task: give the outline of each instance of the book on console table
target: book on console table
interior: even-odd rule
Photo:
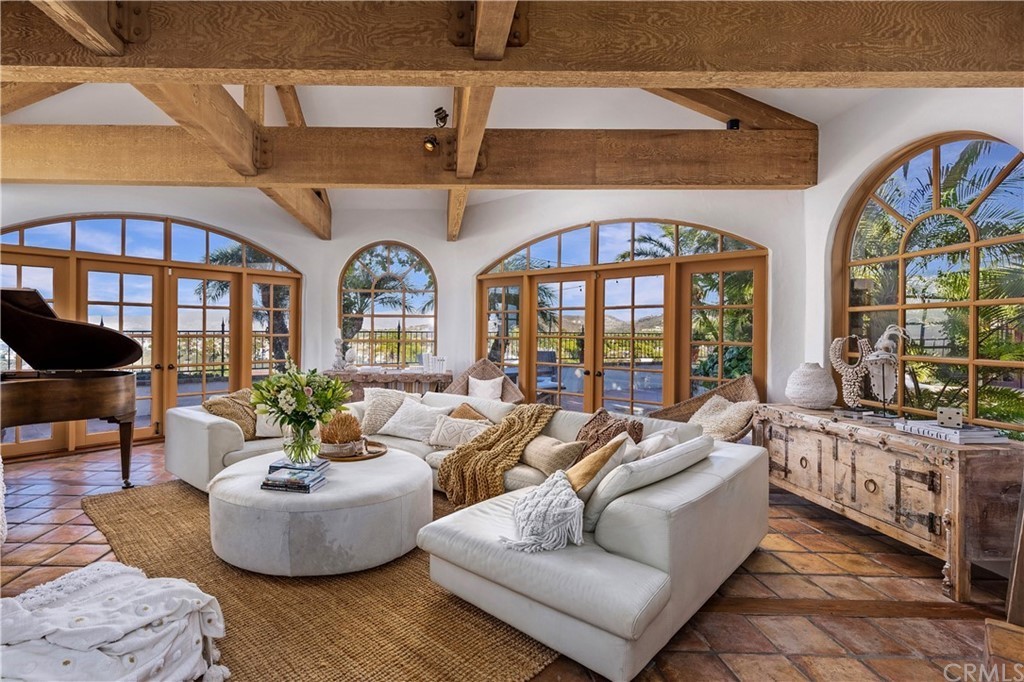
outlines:
[[[317,457],[307,464],[298,464],[293,462],[286,457],[282,457],[269,465],[268,469],[268,473],[273,473],[281,469],[300,471],[305,471],[322,472],[331,465],[329,460]]]
[[[286,469],[282,469],[269,474],[265,478],[261,486],[262,489],[306,493],[312,492],[326,483],[326,479],[322,472],[308,471],[298,471]]]
[[[897,430],[912,434],[963,445],[974,444],[985,444],[1008,443],[1010,439],[995,429],[971,425],[966,425],[960,428],[954,428],[941,426],[934,420],[913,420],[904,422],[898,421],[894,425]]]

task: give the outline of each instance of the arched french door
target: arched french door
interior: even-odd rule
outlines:
[[[766,249],[729,234],[698,225],[662,220],[618,220],[590,223],[541,237],[502,258],[478,278],[478,355],[491,359],[516,381],[530,400],[561,405],[567,409],[592,410],[602,407],[617,413],[642,414],[704,392],[740,375],[751,374],[763,389],[766,363]]]

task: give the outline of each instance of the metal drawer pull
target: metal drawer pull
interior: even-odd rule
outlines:
[[[878,491],[878,485],[874,479],[868,479],[864,481],[864,487],[867,492],[873,494]]]
[[[808,468],[809,462],[807,458],[808,457],[802,456],[799,461],[801,468],[806,469]]]

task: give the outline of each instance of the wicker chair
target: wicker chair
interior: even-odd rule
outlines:
[[[525,396],[514,382],[498,367],[488,359],[484,358],[477,361],[457,377],[453,381],[443,392],[449,394],[468,395],[470,377],[483,380],[503,377],[501,401],[516,404],[523,402]]]
[[[752,376],[746,375],[736,379],[723,383],[716,388],[695,397],[650,413],[649,416],[673,421],[688,422],[693,415],[700,408],[713,396],[718,395],[732,402],[751,401],[760,401],[761,399]],[[737,433],[721,439],[730,442],[737,442],[751,431],[753,424],[753,418]]]

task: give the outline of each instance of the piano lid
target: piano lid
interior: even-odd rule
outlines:
[[[38,370],[68,370],[111,369],[131,364],[142,357],[142,346],[134,340],[118,331],[92,324],[58,318],[37,290],[21,288],[1,288],[0,293],[0,338],[32,368]]]

